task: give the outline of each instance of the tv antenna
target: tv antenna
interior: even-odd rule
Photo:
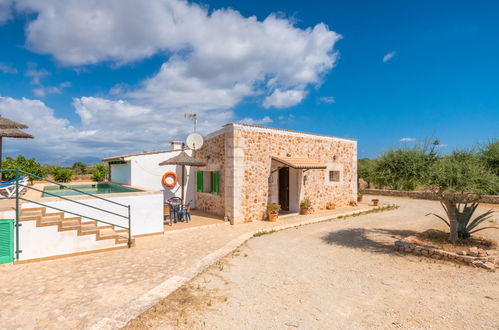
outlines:
[[[194,129],[194,133],[196,132],[197,120],[197,113],[185,113],[184,116],[186,118],[193,121]]]

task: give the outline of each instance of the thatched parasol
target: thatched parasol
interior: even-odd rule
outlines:
[[[28,128],[28,126],[14,121],[4,117],[3,118],[0,114],[0,129],[24,129]]]
[[[182,167],[181,185],[182,189],[181,193],[182,205],[184,202],[184,186],[185,166],[205,166],[206,164],[205,162],[188,155],[184,150],[180,154],[165,161],[159,163],[160,166],[167,165],[181,165]]]
[[[13,138],[34,138],[33,136],[20,130],[21,129],[28,128],[28,126],[11,120],[0,115],[0,170],[2,170],[2,157],[3,139],[4,137]],[[0,171],[0,181],[2,178],[2,172]]]

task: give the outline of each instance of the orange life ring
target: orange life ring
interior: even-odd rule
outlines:
[[[167,172],[163,175],[162,180],[162,182],[164,186],[169,187],[173,187],[177,184],[178,180],[177,175],[173,172]],[[173,179],[173,182],[168,184],[166,180],[168,176],[169,177],[170,175]]]

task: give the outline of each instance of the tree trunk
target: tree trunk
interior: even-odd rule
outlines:
[[[450,231],[450,235],[449,239],[451,243],[456,243],[458,240],[458,224],[456,212],[456,204],[448,200],[445,200],[444,203],[447,209],[448,219],[449,217]]]

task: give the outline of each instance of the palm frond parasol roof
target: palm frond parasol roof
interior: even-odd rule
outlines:
[[[182,151],[180,154],[165,161],[159,163],[160,166],[165,165],[176,165],[195,166],[205,166],[206,164],[205,162],[197,159],[188,155],[186,152]]]
[[[13,128],[5,129],[0,128],[0,137],[19,138],[35,138],[30,134],[26,133],[18,129]]]
[[[0,129],[24,129],[28,128],[28,126],[14,121],[0,115]]]

